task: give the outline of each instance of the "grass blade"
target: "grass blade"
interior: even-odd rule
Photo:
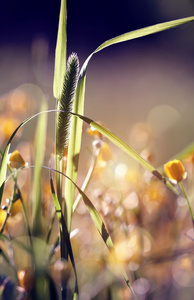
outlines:
[[[167,22],[161,23],[147,27],[129,32],[116,37],[109,40],[100,45],[94,52],[95,53],[105,48],[114,44],[127,41],[138,38],[153,34],[159,32],[170,29],[189,22],[194,21],[194,16],[190,16],[192,17],[188,17],[180,19]]]
[[[33,189],[33,209],[32,213],[33,219],[33,235],[39,235],[41,234],[41,230],[42,208],[42,190],[41,186],[42,178],[42,167],[44,160],[44,151],[46,139],[47,119],[47,115],[42,113],[39,117],[36,131],[35,140],[35,147],[34,151],[35,157],[35,168],[34,172]],[[41,107],[41,111],[43,111],[47,109],[47,104],[44,100]]]
[[[112,142],[122,150],[139,163],[156,177],[164,183],[179,196],[182,196],[174,186],[157,170],[149,163],[145,160],[134,150],[130,147],[113,133],[106,128],[101,125],[93,120],[86,117],[75,114],[76,116],[80,118],[98,131],[104,136]]]
[[[86,80],[86,73],[88,64],[93,55],[98,52],[109,46],[122,42],[127,41],[149,35],[175,27],[189,22],[194,21],[194,16],[189,17],[167,22],[158,24],[130,32],[124,34],[109,40],[100,45],[86,60],[81,70],[78,82],[75,99],[73,112],[77,114],[83,115],[84,113],[85,84]],[[77,179],[78,162],[81,145],[82,127],[82,121],[77,119],[73,117],[72,120],[69,148],[67,166],[67,171],[66,173],[75,183]],[[67,202],[67,215],[68,221],[67,226],[70,231],[72,210],[74,200],[75,188],[70,181],[67,181],[66,186],[65,198]]]
[[[60,99],[62,93],[63,87],[63,82],[66,69],[66,43],[67,45],[66,36],[66,0],[61,0],[61,5],[60,12],[58,29],[57,42],[55,56],[55,66],[54,77],[53,90],[54,96],[57,100]]]
[[[40,115],[41,114],[53,112],[55,112],[58,110],[50,110],[46,111],[43,111],[33,115],[23,121],[15,130],[8,141],[6,146],[5,147],[2,157],[1,161],[0,172],[0,205],[1,203],[3,193],[4,185],[6,177],[7,169],[7,165],[8,157],[10,146],[12,141],[19,129],[25,125],[28,122],[34,118]]]

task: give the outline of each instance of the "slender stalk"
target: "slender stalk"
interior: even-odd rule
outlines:
[[[20,197],[20,199],[22,207],[24,217],[27,229],[30,242],[30,244],[33,251],[33,244],[32,235],[29,222],[26,209],[24,203],[22,195],[20,191],[21,190],[18,190]]]
[[[16,183],[17,179],[15,177],[14,182],[15,180],[14,190],[11,202],[10,202],[7,212],[7,214],[1,228],[0,235],[2,234],[4,230],[8,219],[11,214],[11,212],[15,198],[16,198]]]
[[[29,222],[25,205],[23,199],[21,191],[17,183],[17,177],[18,173],[15,174],[17,175],[12,175],[11,178],[13,179],[14,183],[14,193],[12,197],[12,200],[9,206],[8,212],[1,229],[0,235],[2,235],[4,229],[8,218],[11,213],[12,208],[15,201],[19,201],[20,200],[21,202],[23,213],[27,229],[30,242],[30,244],[32,252],[32,263],[35,268],[35,260],[33,248],[33,242],[32,235]],[[12,170],[11,170],[8,165],[8,169],[11,174]],[[18,198],[17,200],[15,199]]]
[[[194,215],[191,207],[190,202],[183,186],[182,182],[180,180],[179,185],[180,187],[184,197],[186,200],[188,205],[189,211],[192,219],[193,227],[194,225]]]
[[[11,210],[13,206],[13,205],[12,201],[7,212],[7,213],[6,217],[3,223],[1,228],[0,235],[1,237],[1,233],[2,234],[4,230],[8,219],[10,215]]]
[[[48,233],[46,239],[46,244],[48,244],[50,239],[51,234],[53,227],[54,222],[56,217],[56,212],[54,212],[51,222],[51,225],[50,225]]]
[[[62,201],[62,192],[63,194],[62,185],[62,177],[61,173],[63,172],[62,159],[61,155],[59,155],[59,151],[58,146],[60,138],[59,125],[59,112],[57,112],[56,115],[56,123],[55,142],[55,158],[56,170],[60,171],[56,173],[56,185],[57,197],[59,201],[61,207],[61,209],[63,204]],[[63,233],[61,229],[60,230],[60,244],[61,260],[68,260],[68,253],[63,236]],[[66,294],[66,288],[67,284],[66,282],[62,282],[61,285],[61,294],[62,300],[66,300],[67,295]],[[57,105],[57,109],[59,109],[60,105],[60,101],[58,101]]]
[[[17,181],[17,176],[14,177],[14,176],[12,177],[15,183],[14,190],[13,200],[12,200],[8,211],[10,214],[14,203],[14,202],[15,197],[16,197],[16,190],[18,193],[18,200],[15,200],[15,201],[19,201],[20,200],[21,202],[24,218],[26,225],[29,238],[30,242],[30,244],[32,251],[32,263],[35,268],[35,260],[33,248],[33,242],[32,235],[28,218],[26,209],[21,192],[18,186]]]
[[[93,156],[94,154],[94,156],[89,169],[84,181],[84,182],[81,188],[82,192],[83,191],[84,193],[87,188],[92,176],[94,169],[96,165],[97,160],[100,152],[101,147],[100,147],[96,149],[95,150]],[[80,201],[82,197],[80,193],[79,193],[73,205],[73,213],[74,213],[79,204]]]

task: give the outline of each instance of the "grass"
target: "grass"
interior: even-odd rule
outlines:
[[[194,146],[191,145],[175,157],[182,160],[188,170],[188,176],[185,182],[171,181],[160,168],[156,169],[152,164],[151,157],[144,158],[103,125],[84,115],[85,88],[87,68],[94,54],[112,45],[149,35],[194,21],[194,16],[159,24],[129,32],[109,40],[102,44],[88,56],[79,72],[79,61],[77,55],[73,54],[66,60],[67,39],[66,34],[66,0],[61,0],[61,6],[55,60],[55,70],[53,92],[56,99],[56,109],[48,110],[45,99],[40,112],[22,121],[5,143],[1,156],[0,181],[0,243],[1,266],[0,277],[0,292],[2,299],[68,299],[84,299],[85,294],[90,299],[139,299],[149,297],[158,299],[158,288],[162,293],[161,299],[166,299],[170,283],[173,280],[183,288],[192,285],[192,261],[193,239],[192,224],[193,218],[192,203],[188,198],[192,196],[193,156]],[[19,131],[38,116],[38,121],[31,155],[27,164],[22,164],[10,149]],[[81,188],[78,183],[78,165],[81,146],[83,122],[92,128],[91,159],[89,169]],[[114,160],[112,153],[112,143],[116,146],[141,167],[139,171],[135,168],[124,166],[125,170],[116,178],[111,164]],[[45,159],[47,143],[47,117],[50,113],[55,114],[55,141],[53,141],[53,152],[49,154],[49,163],[45,166]],[[189,228],[185,233],[186,246],[178,245],[180,232]],[[160,251],[162,244],[166,244],[165,253]],[[12,162],[17,163],[17,168],[13,167]],[[186,217],[189,210],[191,218]]]

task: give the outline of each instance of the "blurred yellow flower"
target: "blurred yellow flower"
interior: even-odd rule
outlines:
[[[181,161],[176,159],[171,161],[170,161],[165,164],[164,167],[164,171],[167,177],[169,177],[170,180],[178,182],[186,178],[186,174],[185,169]]]
[[[31,291],[34,287],[35,283],[35,278],[33,269],[30,267],[26,267],[26,268],[18,270],[17,274],[19,283],[19,285],[27,291]]]
[[[0,229],[1,229],[4,222],[7,216],[7,212],[3,209],[0,208]]]
[[[23,167],[27,166],[26,165],[26,164],[23,158],[18,150],[15,150],[15,151],[9,154],[8,159],[8,164],[11,169],[15,169]]]
[[[0,140],[3,142],[8,139],[9,139],[12,134],[16,128],[17,128],[20,123],[18,119],[12,117],[6,116],[0,116],[0,124],[1,122],[0,131]],[[17,136],[20,135],[17,131],[16,137]]]
[[[98,161],[98,166],[102,167],[106,167],[108,163],[113,161],[114,158],[112,148],[105,142],[104,141],[101,145],[100,154],[99,152]]]

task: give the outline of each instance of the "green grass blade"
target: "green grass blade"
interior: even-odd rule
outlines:
[[[24,122],[22,122],[16,129],[11,136],[6,146],[2,156],[0,170],[0,205],[1,203],[2,197],[3,195],[4,185],[6,177],[7,169],[8,156],[11,143],[12,140],[16,134],[20,127],[21,128],[24,124]]]
[[[34,118],[40,115],[41,114],[53,112],[55,112],[58,110],[50,110],[46,111],[40,112],[31,116],[23,121],[15,130],[8,141],[6,146],[5,147],[2,157],[1,161],[0,172],[0,205],[1,203],[3,193],[5,178],[6,180],[7,166],[8,157],[10,146],[12,141],[19,129],[25,125],[28,122]]]
[[[44,160],[44,154],[46,138],[47,120],[47,114],[40,114],[38,121],[35,138],[35,145],[34,149],[35,163],[34,175],[33,186],[33,208],[32,212],[33,220],[33,235],[39,235],[41,234],[41,230],[42,208],[42,189],[41,185],[42,179],[42,167]],[[41,107],[41,111],[45,111],[47,108],[47,104],[44,100]]]
[[[190,16],[192,17],[184,18],[168,22],[158,24],[137,30],[130,32],[124,34],[109,40],[99,46],[86,60],[81,70],[78,82],[75,99],[73,112],[78,114],[83,115],[84,111],[85,86],[86,78],[86,73],[88,64],[93,55],[98,52],[109,46],[122,42],[127,41],[159,32],[190,22],[194,20],[194,16]],[[73,117],[72,122],[70,138],[67,165],[67,171],[66,173],[75,183],[77,179],[78,161],[81,146],[82,126],[82,122]],[[67,181],[66,186],[65,198],[67,202],[67,206],[68,230],[70,230],[71,223],[71,219],[73,203],[74,199],[75,189],[70,181]]]
[[[93,120],[88,118],[84,116],[76,115],[80,118],[98,131],[104,136],[112,142],[118,147],[139,163],[156,177],[163,182],[178,195],[182,196],[174,186],[157,170],[149,163],[145,160],[134,150],[130,147],[113,133],[106,128],[101,125]]]
[[[93,158],[89,169],[88,170],[87,174],[81,188],[82,191],[85,192],[87,188],[92,177],[92,175],[94,171],[98,158],[101,148],[96,149],[93,154]],[[82,197],[80,193],[79,193],[73,205],[73,214],[77,208]]]
[[[114,44],[127,41],[138,38],[153,34],[159,32],[170,29],[189,22],[194,21],[194,16],[190,16],[192,17],[188,17],[180,19],[167,22],[161,23],[147,27],[129,32],[116,37],[111,39],[107,41],[102,44],[94,51],[95,53],[105,48]]]
[[[57,42],[55,56],[55,66],[54,77],[53,90],[54,96],[56,99],[60,99],[63,87],[63,82],[66,69],[66,43],[67,45],[66,36],[66,0],[61,0],[61,5],[60,12],[58,29]]]

